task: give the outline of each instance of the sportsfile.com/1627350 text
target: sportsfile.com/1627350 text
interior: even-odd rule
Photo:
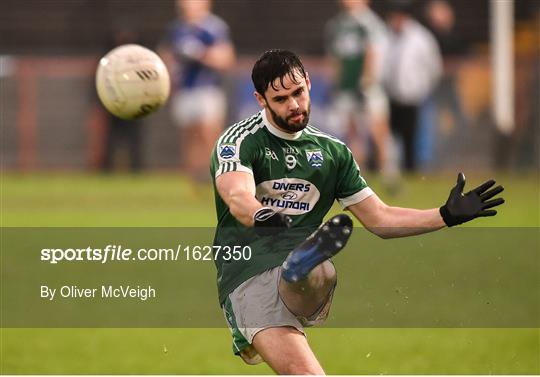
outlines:
[[[237,245],[233,246],[201,245],[183,245],[179,244],[176,248],[139,248],[137,249],[125,248],[120,245],[108,245],[103,248],[96,248],[89,246],[85,248],[43,248],[40,252],[40,260],[52,264],[57,264],[60,262],[82,262],[86,261],[103,263],[112,262],[143,261],[213,261],[219,259],[226,261],[251,260],[252,255],[252,251],[250,247]]]

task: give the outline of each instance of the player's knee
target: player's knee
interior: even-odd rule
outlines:
[[[309,281],[311,286],[319,288],[326,288],[333,287],[336,283],[337,279],[337,275],[336,270],[334,266],[331,262],[327,260],[322,263],[313,269],[308,276]]]

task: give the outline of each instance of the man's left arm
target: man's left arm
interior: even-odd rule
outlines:
[[[503,198],[493,198],[504,190],[502,186],[491,188],[495,183],[493,179],[464,194],[465,178],[463,174],[459,173],[456,185],[451,191],[448,200],[442,207],[424,210],[387,206],[378,196],[374,194],[360,202],[347,207],[362,223],[368,230],[382,238],[392,238],[416,235],[431,232],[447,226],[454,226],[474,219],[478,217],[493,216],[498,212],[492,208],[505,202]]]
[[[390,206],[386,205],[375,193],[369,197],[358,203],[347,207],[361,223],[371,232],[384,239],[409,236],[430,232],[443,228],[445,224],[437,208],[423,210]]]

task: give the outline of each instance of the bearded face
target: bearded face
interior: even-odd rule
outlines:
[[[255,95],[260,105],[264,107],[270,115],[269,120],[278,128],[287,133],[294,133],[300,131],[306,127],[309,121],[310,111],[311,106],[309,92],[311,86],[307,72],[305,77],[296,70],[284,76],[275,80],[268,87],[263,96],[256,92]]]

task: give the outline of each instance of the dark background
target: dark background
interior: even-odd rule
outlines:
[[[175,16],[174,1],[168,0],[136,1],[114,0],[4,0],[0,2],[0,52],[22,54],[89,53],[102,51],[112,30],[125,25],[138,29],[143,36],[143,43],[150,46],[157,44],[163,34],[164,28]],[[256,54],[270,46],[291,49],[303,54],[323,54],[321,34],[324,24],[338,9],[338,2],[331,0],[273,0],[269,1],[249,0],[215,0],[214,11],[229,23],[234,41],[240,54]],[[489,41],[489,0],[452,0],[456,15],[457,26],[465,43],[469,46]],[[515,13],[517,20],[529,18],[540,2],[533,0],[516,0]],[[391,3],[384,0],[371,1],[372,8],[383,16]],[[426,0],[414,2],[415,16],[422,18]]]

